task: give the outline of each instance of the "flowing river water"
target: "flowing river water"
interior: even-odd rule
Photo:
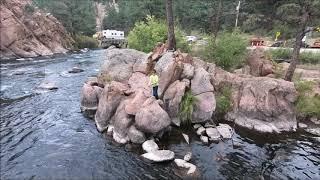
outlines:
[[[97,132],[94,122],[84,117],[80,112],[80,90],[87,77],[96,75],[103,59],[104,50],[97,50],[82,54],[74,54],[55,58],[19,61],[1,62],[1,132],[0,136],[1,148],[1,154],[0,179],[177,179],[184,178],[184,169],[179,169],[171,162],[158,164],[148,162],[139,157],[142,153],[141,149],[131,145],[121,146],[114,143],[112,139]],[[189,132],[191,140],[190,146],[184,141],[179,130],[172,131],[170,138],[165,138],[159,143],[161,148],[169,149],[175,152],[177,158],[182,158],[190,150],[193,154],[191,162],[197,166],[197,175],[190,178],[210,179],[320,179],[320,143],[319,138],[300,132],[278,136],[258,135],[238,129],[232,140],[221,142],[217,144],[203,145],[197,136]],[[36,86],[45,81],[56,83],[59,89],[52,91],[39,91]],[[76,74],[68,74],[67,71],[76,65],[86,71]]]

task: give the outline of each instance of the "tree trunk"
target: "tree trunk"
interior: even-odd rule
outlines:
[[[222,0],[219,0],[219,2],[217,12],[215,19],[214,25],[213,28],[213,33],[214,41],[215,41],[218,34],[218,33],[220,26],[220,19],[222,11]]]
[[[306,28],[309,17],[309,13],[307,12],[305,8],[303,8],[303,15],[300,22],[300,26],[299,31],[296,36],[296,39],[292,55],[291,60],[289,67],[287,71],[284,79],[287,81],[292,81],[292,80],[297,63],[298,65],[299,59],[300,51],[302,44],[302,40],[306,33]]]
[[[174,0],[166,0],[166,15],[168,30],[168,50],[175,50],[176,48],[176,44],[174,30],[174,24],[173,13],[173,9],[172,5],[173,3],[172,1]]]

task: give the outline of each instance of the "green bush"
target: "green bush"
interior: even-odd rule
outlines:
[[[291,49],[274,49],[272,50],[268,50],[266,53],[270,56],[272,60],[284,59],[287,60],[291,58],[291,55],[293,50]],[[305,52],[301,52],[300,55],[299,60],[300,58],[300,63],[305,64],[309,63],[312,64],[320,64],[320,53]]]
[[[75,48],[80,49],[86,48],[93,49],[98,47],[98,41],[95,39],[94,38],[82,35],[77,35],[74,37],[75,43]]]
[[[317,96],[311,96],[310,94],[312,91],[312,87],[314,86],[314,82],[310,81],[297,81],[299,82],[295,82],[295,86],[298,92],[298,97],[296,102],[295,103],[296,111],[301,115],[305,117],[310,117],[315,116],[319,118],[320,118],[320,96],[316,95]]]
[[[207,47],[206,46],[205,54],[206,60],[212,62],[216,63],[219,66],[226,70],[230,70],[238,68],[244,63],[246,56],[247,52],[246,48],[248,43],[247,42],[239,33],[223,33],[222,35],[217,38],[216,42],[215,44],[213,40],[210,40]]]
[[[151,16],[147,16],[146,21],[137,22],[133,30],[129,32],[128,39],[128,43],[129,47],[137,50],[145,52],[149,52],[152,51],[155,46],[158,42],[162,42],[164,43],[167,39],[167,27],[164,21],[160,21]],[[177,48],[181,49],[184,52],[189,52],[190,49],[185,38],[184,37],[182,32],[179,28],[175,27],[175,32],[176,42]]]
[[[231,88],[227,86],[224,86],[218,93],[218,94],[216,98],[216,111],[217,115],[221,115],[222,116],[226,114],[231,108],[232,107],[231,98]]]
[[[192,94],[190,90],[186,92],[182,98],[182,101],[180,103],[179,116],[181,123],[182,126],[186,127],[190,127],[192,123],[192,116],[193,112],[194,104],[196,100],[195,96],[193,95]]]

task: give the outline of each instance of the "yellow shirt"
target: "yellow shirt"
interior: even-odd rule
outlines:
[[[157,75],[155,74],[150,76],[150,80],[152,87],[158,86],[159,82],[159,79]]]

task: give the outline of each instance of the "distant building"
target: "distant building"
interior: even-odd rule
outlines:
[[[123,31],[111,30],[103,30],[102,32],[102,36],[107,39],[125,39],[124,34],[124,32]]]

